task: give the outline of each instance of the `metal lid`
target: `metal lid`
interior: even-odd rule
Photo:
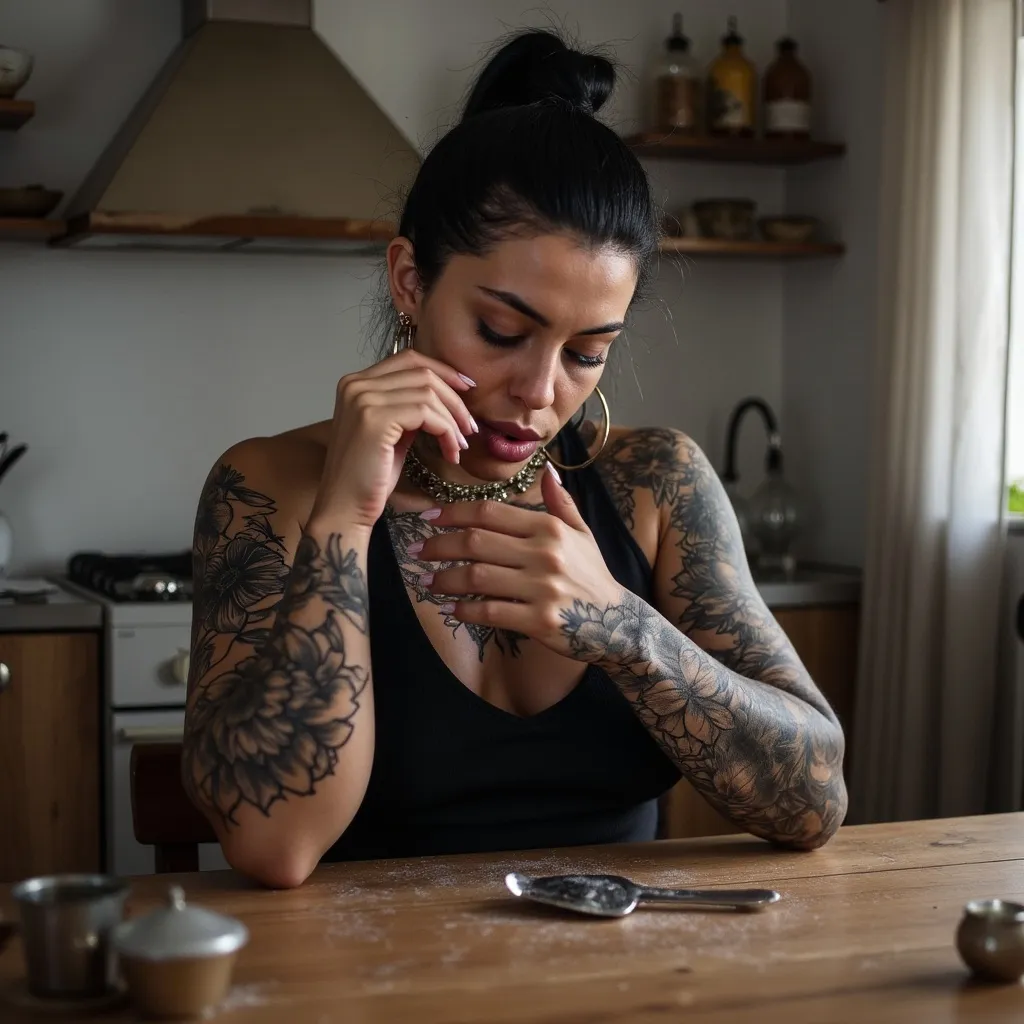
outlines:
[[[169,889],[166,907],[118,925],[114,932],[113,941],[118,952],[122,955],[149,960],[160,960],[227,955],[236,951],[247,943],[249,934],[245,926],[235,919],[209,910],[186,905],[183,890],[176,885]]]

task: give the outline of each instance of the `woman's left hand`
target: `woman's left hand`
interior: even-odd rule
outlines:
[[[453,503],[424,514],[436,525],[451,531],[433,536],[414,555],[419,562],[463,562],[467,564],[421,577],[427,591],[453,599],[443,610],[463,622],[518,632],[540,642],[558,654],[580,660],[565,635],[566,615],[579,602],[602,609],[621,603],[622,588],[608,571],[597,543],[571,497],[548,469],[541,480],[546,513],[493,501]]]

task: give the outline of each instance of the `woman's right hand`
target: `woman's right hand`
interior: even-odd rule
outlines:
[[[478,429],[460,395],[476,385],[451,367],[407,348],[360,372],[345,376],[338,382],[334,415],[323,472],[310,519],[325,518],[348,525],[372,527],[381,514],[400,477],[405,456],[418,431],[434,436],[445,458],[457,464],[462,450],[467,446],[466,436]]]

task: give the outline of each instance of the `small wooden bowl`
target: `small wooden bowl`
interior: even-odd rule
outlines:
[[[39,184],[14,188],[0,188],[0,217],[23,218],[44,218],[56,207],[63,197],[63,191],[46,189]]]
[[[810,241],[814,236],[818,228],[819,221],[815,217],[795,216],[762,217],[758,222],[762,236],[769,241],[781,243],[800,243]]]

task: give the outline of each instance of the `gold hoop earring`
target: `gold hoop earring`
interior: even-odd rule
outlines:
[[[601,454],[608,442],[610,431],[610,413],[608,404],[599,387],[595,387],[594,392],[601,403],[603,415],[603,434],[601,444],[596,452],[584,462],[576,465],[565,465],[559,462],[545,449],[545,453],[547,460],[559,469],[570,471],[582,469],[592,464]]]
[[[392,350],[392,355],[396,355],[404,349],[413,348],[416,335],[416,327],[410,315],[404,312],[398,312],[398,325],[395,332]]]

